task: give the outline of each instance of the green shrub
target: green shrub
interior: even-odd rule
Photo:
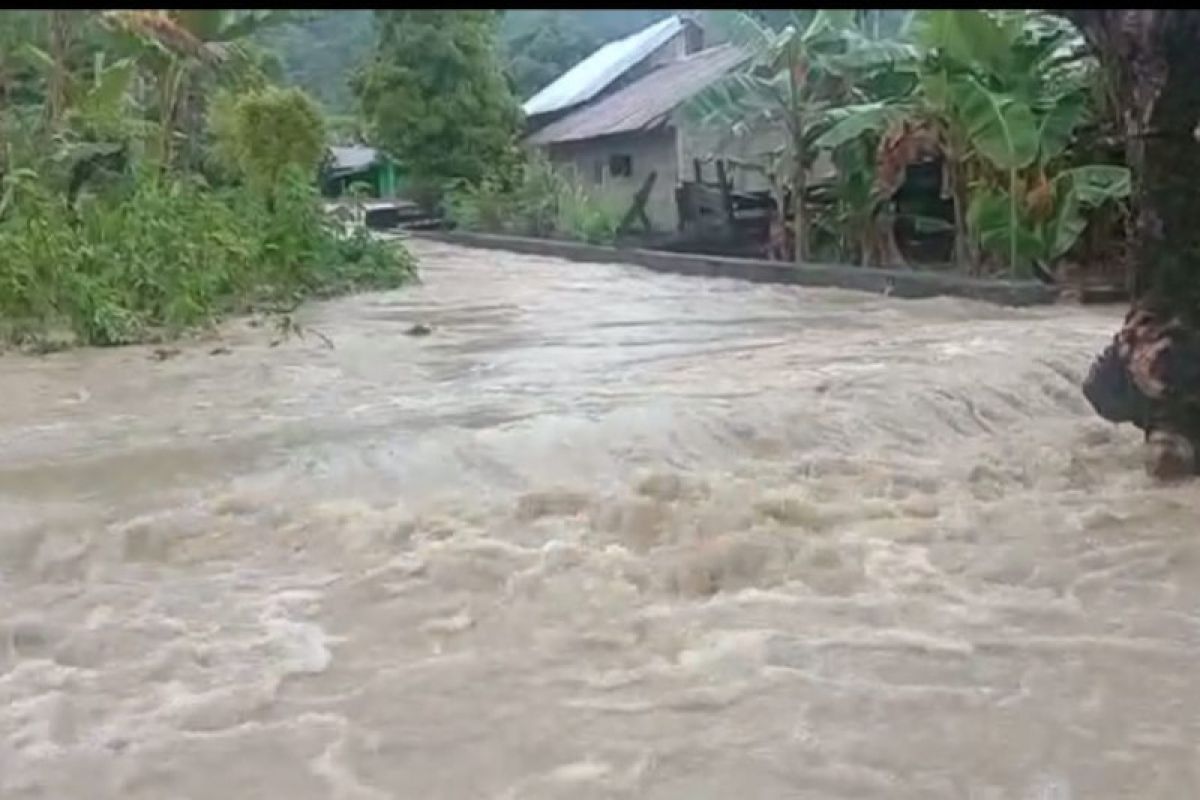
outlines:
[[[474,185],[462,183],[446,196],[446,213],[455,224],[465,229],[493,233],[500,233],[510,230],[516,218],[516,210],[512,194],[506,190],[498,179],[489,177]]]
[[[612,244],[616,240],[623,213],[615,198],[602,195],[595,195],[576,184],[570,186],[561,198],[558,211],[557,230],[569,238],[593,244]]]
[[[325,126],[319,107],[309,96],[299,89],[270,87],[247,92],[232,100],[228,97],[219,98],[210,117],[212,131],[217,140],[217,151],[228,161],[232,161],[246,180],[260,191],[271,193],[289,169],[298,168],[310,175],[315,174],[326,153]]]
[[[524,166],[520,181],[514,192],[515,224],[522,235],[550,237],[555,231],[560,204],[570,185],[566,178],[554,168],[550,161],[539,153],[530,155]]]
[[[408,184],[408,196],[427,210],[440,206],[448,183],[460,179],[477,186],[490,172],[501,171],[520,157],[516,143],[522,124],[521,104],[513,95],[504,74],[496,34],[501,14],[493,10],[407,10],[376,11],[377,38],[372,56],[352,82],[373,137],[383,148],[400,156]]]
[[[380,243],[361,230],[351,233],[325,215],[310,179],[295,166],[283,173],[271,199],[242,187],[215,192],[198,180],[166,177],[152,170],[139,171],[124,202],[95,202],[83,206],[76,223],[71,225],[64,199],[24,173],[7,181],[8,213],[0,222],[0,315],[9,338],[36,339],[67,326],[83,344],[114,345],[173,335],[263,303],[292,302],[304,297],[399,285],[414,276],[413,262],[402,246]]]

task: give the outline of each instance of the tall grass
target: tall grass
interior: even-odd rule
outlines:
[[[612,244],[616,239],[623,214],[618,200],[614,196],[590,192],[575,183],[568,186],[559,198],[557,220],[557,229],[570,238],[593,244]]]
[[[531,155],[517,180],[508,182],[496,177],[487,178],[473,186],[461,186],[450,194],[447,205],[450,218],[460,227],[469,230],[496,233],[510,233],[527,236],[567,238],[597,244],[610,244],[615,241],[623,214],[622,204],[615,198],[591,191],[559,172],[541,155]]]
[[[110,345],[173,337],[188,329],[212,323],[221,316],[265,304],[296,301],[307,296],[400,285],[414,275],[413,262],[405,250],[373,241],[362,232],[349,232],[325,216],[308,176],[289,172],[270,198],[240,187],[214,191],[195,178],[166,176],[148,169],[133,175],[121,202],[98,198],[73,211],[62,196],[28,173],[8,176],[4,194],[9,198],[0,229],[0,333],[18,342],[38,339],[68,329],[81,344]]]

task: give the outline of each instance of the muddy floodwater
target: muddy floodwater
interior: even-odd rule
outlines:
[[[1100,799],[1200,797],[1200,486],[1156,487],[1142,474],[1138,432],[1105,425],[1086,408],[1077,383],[1119,323],[1119,309],[1006,309],[954,299],[903,301],[864,294],[659,275],[640,270],[413,242],[423,263],[424,285],[307,306],[298,320],[315,333],[271,346],[275,331],[240,320],[160,361],[149,346],[0,358],[0,792],[3,800],[451,800]],[[405,335],[416,322],[433,327],[429,336]]]

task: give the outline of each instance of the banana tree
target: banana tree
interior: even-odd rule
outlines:
[[[803,200],[807,187],[807,174],[816,154],[812,144],[828,124],[827,111],[855,97],[852,75],[892,62],[897,54],[888,46],[869,47],[869,41],[854,30],[855,11],[818,11],[805,27],[793,11],[793,23],[776,33],[745,13],[730,11],[709,12],[708,25],[750,56],[744,66],[693,97],[682,108],[686,117],[702,126],[723,128],[735,135],[781,127],[785,133],[784,159],[791,175],[794,258],[798,264],[808,257],[808,227]],[[781,211],[783,198],[777,198]]]
[[[45,41],[47,16],[44,12],[28,11],[10,11],[0,15],[0,178],[7,172],[13,160],[11,152],[15,143],[26,144],[35,138],[27,134],[33,126],[32,119],[44,103],[44,87],[36,68],[28,59],[24,48],[31,42]]]
[[[916,12],[909,32],[920,56],[902,67],[914,71],[913,89],[906,94],[841,110],[839,122],[817,144],[833,149],[861,136],[881,136],[902,126],[914,132],[934,133],[944,162],[945,192],[953,201],[956,257],[960,264],[978,264],[974,246],[1002,255],[1012,273],[1028,269],[1030,242],[1037,237],[1027,225],[1026,197],[1051,206],[1039,219],[1054,217],[1060,210],[1072,222],[1063,229],[1079,228],[1078,216],[1087,205],[1072,201],[1071,179],[1052,186],[1053,176],[1064,168],[1064,154],[1078,127],[1087,120],[1090,65],[1079,62],[1080,40],[1072,29],[1046,16],[1017,12],[931,10]],[[1123,180],[1111,179],[1102,183],[1111,189],[1110,199],[1120,197]],[[995,224],[1001,197],[1006,225]],[[986,237],[975,227],[985,219],[989,222]]]
[[[153,10],[105,12],[104,18],[111,30],[123,35],[137,57],[153,73],[157,85],[159,121],[158,161],[165,167],[171,163],[178,119],[184,115],[192,129],[203,119],[203,80],[213,75],[238,75],[240,70],[253,69],[254,60],[246,45],[247,37],[259,30],[288,21],[292,12],[278,10],[157,9]],[[187,106],[188,114],[181,113],[183,106]]]
[[[1088,165],[1060,171],[1053,179],[1025,193],[1021,189],[991,187],[980,190],[973,199],[969,213],[971,227],[985,249],[1008,252],[1011,262],[1025,266],[1036,263],[1050,263],[1066,254],[1077,242],[1087,226],[1086,212],[1099,208],[1108,202],[1124,199],[1130,195],[1131,182],[1129,170],[1123,167],[1106,165]]]
[[[94,15],[88,12],[51,10],[8,13],[0,26],[0,108],[12,90],[23,84],[26,93],[36,96],[42,115],[42,132],[52,134],[58,131],[70,107],[72,88],[76,80],[76,75],[86,64],[86,37]]]

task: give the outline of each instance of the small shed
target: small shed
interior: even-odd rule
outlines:
[[[346,195],[353,184],[363,183],[371,186],[371,196],[378,198],[391,198],[397,195],[398,172],[395,162],[386,153],[371,147],[354,145],[330,147],[322,177],[323,192],[326,196],[335,197]]]

